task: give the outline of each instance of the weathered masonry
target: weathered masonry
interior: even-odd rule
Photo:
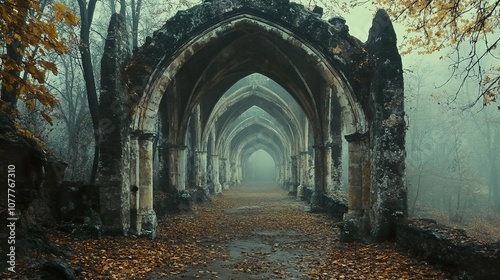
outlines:
[[[396,217],[406,214],[406,188],[404,184],[405,159],[404,138],[405,132],[402,65],[396,45],[396,36],[388,16],[383,10],[376,13],[366,44],[351,36],[343,18],[322,19],[322,9],[317,7],[312,11],[287,0],[207,0],[201,4],[178,13],[168,21],[133,54],[129,53],[126,25],[119,15],[112,16],[102,64],[100,167],[97,181],[100,188],[100,209],[105,231],[109,234],[136,234],[152,237],[156,235],[157,217],[152,205],[156,195],[167,194],[189,195],[190,190],[203,188],[217,194],[245,179],[245,165],[249,156],[257,149],[265,150],[274,160],[276,167],[276,180],[299,197],[309,192],[312,210],[324,208],[326,199],[341,200],[342,190],[346,188],[347,210],[343,215],[344,222],[343,235],[346,239],[384,240],[393,237]]]

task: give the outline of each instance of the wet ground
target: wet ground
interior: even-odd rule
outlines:
[[[343,244],[339,242],[339,222],[320,214],[313,214],[305,211],[304,203],[288,196],[285,190],[265,185],[253,185],[229,190],[221,196],[217,196],[212,204],[199,206],[190,214],[184,214],[170,226],[163,224],[161,236],[168,238],[172,227],[181,228],[187,225],[186,232],[192,230],[193,225],[200,228],[194,233],[194,242],[205,249],[199,251],[211,254],[210,258],[190,265],[181,265],[179,270],[173,264],[155,269],[147,278],[152,279],[372,279],[447,279],[444,274],[430,266],[412,259],[397,251],[392,244]],[[177,230],[171,237],[179,237]]]
[[[213,202],[194,206],[192,211],[169,216],[159,221],[159,236],[153,240],[147,238],[106,236],[101,239],[82,239],[73,235],[56,231],[50,234],[51,241],[60,246],[71,247],[72,255],[67,261],[77,273],[79,279],[148,279],[152,280],[173,279],[323,279],[427,279],[437,280],[450,279],[444,273],[424,262],[418,261],[397,250],[393,243],[371,244],[338,242],[341,222],[322,214],[309,213],[304,203],[288,195],[287,191],[267,183],[233,188],[213,198]],[[61,257],[35,254],[18,265],[23,268],[13,279],[30,279],[39,274],[35,265],[41,260],[57,259]]]
[[[304,218],[296,215],[303,212],[304,204],[289,197],[282,190],[255,185],[232,190],[217,198],[215,203],[223,203],[228,206],[220,212],[224,216],[218,222],[224,241],[219,243],[217,237],[208,241],[217,247],[223,247],[226,254],[220,259],[206,264],[201,268],[192,268],[177,275],[169,275],[164,278],[154,276],[150,279],[192,279],[197,278],[216,279],[301,279],[306,271],[303,260],[317,254],[317,246],[321,236],[313,233],[304,234],[300,221],[289,221],[290,214],[295,218]],[[278,227],[273,225],[282,219],[292,223]],[[336,228],[332,228],[332,231],[327,238],[337,237]]]

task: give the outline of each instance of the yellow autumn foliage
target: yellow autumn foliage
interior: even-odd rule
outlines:
[[[78,18],[64,4],[56,2],[43,11],[39,0],[0,0],[0,50],[12,46],[20,59],[15,59],[12,54],[0,53],[0,78],[3,88],[15,94],[20,101],[29,102],[27,107],[33,107],[31,103],[35,100],[51,109],[57,101],[44,85],[47,71],[57,75],[57,68],[47,55],[53,53],[60,55],[66,53],[68,48],[58,34],[56,25],[59,21],[64,24],[73,26],[78,23]]]
[[[500,43],[499,29],[500,25],[500,0],[453,0],[449,1],[441,0],[374,0],[374,4],[385,9],[394,19],[407,27],[407,31],[402,44],[402,54],[407,54],[416,50],[421,54],[430,54],[450,47],[457,52],[463,44],[472,50],[466,55],[457,59],[456,65],[461,64],[466,77],[474,76],[479,79],[483,100],[483,104],[488,104],[495,101],[499,95],[500,85],[500,66],[482,67],[482,63],[486,58],[497,59],[500,55],[497,48]]]

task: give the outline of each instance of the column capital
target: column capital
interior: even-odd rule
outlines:
[[[138,134],[138,139],[141,140],[147,140],[152,141],[156,135],[155,133],[151,132],[140,132],[142,133]]]
[[[172,144],[167,144],[163,147],[166,149],[177,150],[183,150],[187,148],[187,146],[186,145]]]
[[[369,130],[368,132],[362,133],[356,132],[352,134],[348,135],[345,135],[344,138],[345,138],[347,142],[351,143],[352,142],[361,142],[365,140],[369,139]]]
[[[327,146],[327,144],[317,144],[319,145],[314,145],[311,147],[315,150],[325,150]]]
[[[135,131],[130,132],[130,137],[134,139],[137,139],[142,133],[142,131],[138,130],[133,130]]]

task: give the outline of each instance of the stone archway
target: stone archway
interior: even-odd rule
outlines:
[[[188,10],[179,12],[159,30],[128,60],[127,49],[123,19],[117,16],[112,17],[102,66],[117,69],[102,74],[101,119],[113,125],[102,131],[101,158],[98,179],[101,196],[101,212],[106,233],[127,234],[132,225],[132,232],[154,237],[156,233],[156,218],[152,205],[153,181],[153,140],[157,132],[156,126],[159,110],[165,110],[167,120],[166,147],[170,161],[168,168],[174,188],[183,164],[182,160],[186,146],[186,132],[194,113],[195,148],[201,158],[205,158],[201,136],[211,137],[213,144],[220,136],[219,131],[203,132],[218,101],[227,89],[240,79],[252,73],[260,73],[276,81],[295,99],[305,114],[313,137],[314,159],[314,191],[311,201],[312,207],[321,208],[326,188],[333,184],[332,173],[332,153],[338,152],[341,142],[338,137],[342,134],[349,143],[349,211],[344,217],[346,239],[368,238],[382,240],[392,237],[397,214],[406,214],[406,190],[404,184],[404,130],[403,85],[401,60],[396,47],[396,36],[386,12],[379,11],[374,19],[368,42],[364,44],[350,35],[344,21],[337,17],[324,22],[320,15],[307,10],[300,5],[283,0],[262,1],[221,0],[205,2]],[[307,134],[298,132],[302,140]]]
[[[307,153],[308,145],[308,130],[309,124],[304,114],[300,109],[298,104],[281,88],[271,81],[266,82],[269,84],[260,84],[250,80],[248,84],[240,82],[235,90],[229,90],[217,103],[209,117],[202,135],[209,133],[215,127],[219,133],[219,145],[224,147],[229,140],[228,134],[236,129],[237,125],[245,120],[241,118],[242,114],[254,108],[262,109],[259,114],[267,114],[273,122],[273,128],[282,133],[280,142],[284,143],[289,150],[286,154],[286,158],[280,160],[279,163],[283,169],[292,156],[299,157],[303,152],[303,159],[307,158],[304,153]],[[283,176],[279,181],[283,186],[290,183],[290,191],[295,192],[299,185],[304,185],[305,178],[307,175],[307,161],[305,161],[304,167],[300,172],[300,176],[294,176],[293,180],[282,174],[290,173],[282,170],[279,174]],[[241,167],[241,163],[232,159],[231,164]],[[281,95],[285,94],[287,98],[280,97],[274,90],[281,91]],[[202,140],[209,137],[202,136]]]

